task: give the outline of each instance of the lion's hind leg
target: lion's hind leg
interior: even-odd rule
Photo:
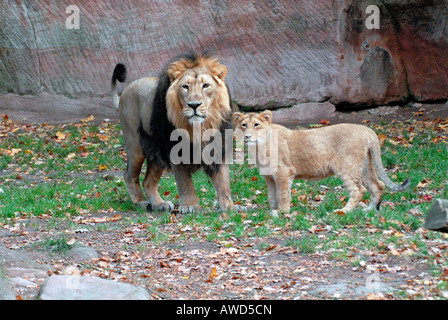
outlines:
[[[145,158],[141,152],[128,152],[127,165],[126,169],[124,173],[124,179],[131,199],[133,203],[138,205],[146,209],[147,205],[147,202],[142,190],[139,179],[140,174],[143,163]]]
[[[334,210],[337,211],[347,212],[356,208],[359,204],[359,203],[363,198],[367,190],[362,183],[362,175],[361,170],[353,170],[353,171],[344,175],[340,175],[340,176],[349,192],[349,200],[346,204],[342,209]]]
[[[158,185],[164,171],[162,167],[154,163],[148,162],[147,167],[146,175],[143,184],[144,190],[147,197],[152,210],[159,211],[172,211],[174,208],[174,204],[169,201],[164,201],[161,197],[158,190]]]
[[[268,196],[268,200],[270,208],[270,210],[276,210],[277,208],[277,193],[275,181],[272,176],[267,176],[267,174],[264,178],[267,186]]]
[[[364,171],[363,182],[364,186],[366,187],[370,194],[370,205],[364,210],[379,210],[385,188],[385,184],[379,180],[375,170],[375,168],[369,156],[369,162]]]

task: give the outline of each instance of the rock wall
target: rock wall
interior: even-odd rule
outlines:
[[[202,50],[208,49],[217,54],[229,69],[228,82],[234,100],[240,105],[257,108],[285,106],[299,103],[328,101],[336,105],[377,105],[410,99],[421,101],[446,100],[448,96],[448,1],[428,0],[373,0],[369,1],[353,0],[263,0],[253,1],[207,0],[151,0],[109,1],[65,0],[13,0],[0,3],[0,94],[38,95],[43,93],[53,96],[60,95],[71,98],[100,98],[109,96],[111,72],[117,62],[126,63],[129,73],[129,82],[142,76],[156,75],[170,58],[189,49]],[[380,28],[370,30],[365,26],[370,14],[366,12],[366,6],[376,4],[380,10]],[[66,20],[70,15],[65,8],[74,4],[80,8],[80,29],[66,29]],[[3,106],[0,95],[0,111]]]

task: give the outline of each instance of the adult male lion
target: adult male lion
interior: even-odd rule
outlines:
[[[206,54],[186,54],[173,59],[163,70],[159,79],[151,77],[138,79],[127,86],[119,99],[116,88],[116,81],[124,82],[126,78],[126,68],[121,64],[116,65],[112,78],[112,95],[115,106],[119,109],[120,118],[127,156],[127,167],[123,175],[131,198],[134,203],[152,210],[171,211],[175,206],[170,202],[162,199],[158,191],[158,184],[163,172],[172,168],[180,197],[179,213],[189,213],[199,208],[199,200],[196,194],[191,177],[192,173],[202,167],[212,180],[218,197],[218,205],[221,210],[231,210],[234,206],[231,196],[228,164],[223,161],[216,161],[210,164],[196,164],[186,163],[174,164],[170,156],[170,150],[179,142],[169,139],[174,129],[184,129],[187,136],[191,139],[190,151],[198,140],[201,150],[207,145],[198,137],[193,135],[193,131],[197,135],[197,130],[193,130],[196,124],[201,134],[207,129],[217,129],[217,138],[224,138],[224,130],[231,127],[231,116],[232,112],[229,93],[225,81],[228,69],[214,57]],[[146,158],[147,164],[147,171],[143,182],[143,186],[147,199],[143,193],[139,181],[142,164]],[[220,160],[224,160],[224,153]]]

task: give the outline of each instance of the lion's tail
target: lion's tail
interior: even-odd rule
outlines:
[[[119,63],[115,66],[115,68],[113,72],[111,83],[111,93],[114,107],[118,109],[120,99],[118,95],[116,82],[117,80],[120,82],[124,82],[126,81],[127,73],[126,68],[123,64]]]
[[[380,180],[384,182],[387,187],[393,191],[404,191],[409,187],[410,183],[410,179],[406,179],[401,185],[396,184],[390,180],[388,176],[382,163],[381,156],[381,151],[380,147],[379,142],[374,144],[369,148],[374,166],[378,176]]]

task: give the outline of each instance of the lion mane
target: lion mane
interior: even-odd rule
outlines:
[[[232,150],[224,150],[224,129],[231,129],[231,117],[232,111],[230,93],[224,79],[227,74],[227,70],[225,66],[219,63],[218,59],[206,53],[189,53],[177,57],[170,61],[161,72],[153,101],[153,107],[149,126],[151,134],[149,135],[143,129],[143,124],[140,124],[139,133],[139,141],[148,163],[154,162],[167,169],[171,167],[170,160],[170,152],[173,146],[179,142],[170,140],[171,133],[176,129],[182,129],[187,130],[193,140],[193,127],[184,116],[182,113],[182,106],[176,88],[176,83],[188,69],[199,68],[207,70],[216,82],[217,93],[214,102],[209,108],[205,121],[201,126],[202,132],[208,129],[216,129],[221,132],[223,151],[223,160],[225,156],[225,152],[232,152]],[[190,164],[182,164],[188,167],[189,171],[193,172],[197,170],[201,167],[209,174],[218,170],[220,163],[193,165],[191,160]],[[191,142],[190,147],[190,155],[193,155],[193,145]]]

